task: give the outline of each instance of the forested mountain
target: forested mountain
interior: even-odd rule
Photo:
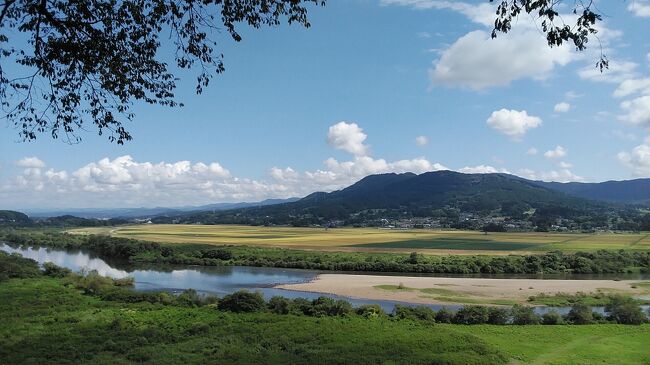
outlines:
[[[538,185],[579,197],[595,200],[646,205],[650,203],[650,179],[640,179],[620,181],[609,181],[598,183],[587,183],[573,182],[567,183],[547,182],[535,181]]]
[[[538,219],[574,217],[587,215],[600,214],[612,209],[612,205],[583,199],[541,186],[537,183],[507,174],[466,174],[450,171],[437,171],[417,175],[412,173],[371,175],[344,189],[329,193],[317,192],[295,202],[256,208],[238,209],[219,212],[205,212],[174,217],[173,222],[186,223],[292,224],[296,225],[327,224],[332,221],[341,221],[345,224],[377,224],[376,220],[421,217],[430,217],[459,222],[463,215],[499,215],[517,219],[528,219],[535,213]],[[160,218],[154,222],[170,222],[169,218]]]

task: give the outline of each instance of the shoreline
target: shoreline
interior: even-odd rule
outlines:
[[[563,294],[594,293],[612,294],[641,295],[645,290],[631,287],[643,280],[577,280],[555,279],[502,279],[480,278],[428,277],[343,274],[324,274],[318,275],[311,280],[301,283],[275,285],[274,288],[295,291],[336,295],[358,299],[395,301],[418,304],[455,305],[465,305],[469,304],[492,305],[531,304],[526,302],[530,296]]]

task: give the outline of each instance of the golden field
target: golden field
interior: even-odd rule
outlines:
[[[555,250],[570,251],[589,251],[605,249],[650,250],[650,233],[599,233],[593,234],[571,233],[484,233],[475,231],[439,230],[392,230],[373,228],[339,228],[329,229],[319,228],[263,227],[228,225],[167,225],[145,224],[140,225],[75,229],[68,231],[75,234],[107,234],[112,236],[170,243],[196,243],[220,245],[250,245],[254,246],[331,251],[419,252],[437,254],[443,253],[498,254],[540,252]]]

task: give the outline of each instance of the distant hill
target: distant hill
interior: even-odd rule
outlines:
[[[70,216],[89,219],[100,219],[121,218],[125,219],[144,218],[148,218],[156,216],[175,216],[184,214],[188,212],[203,211],[220,211],[230,209],[264,206],[286,202],[293,202],[301,198],[290,198],[288,199],[269,199],[259,202],[219,203],[200,206],[190,206],[170,208],[165,207],[145,208],[133,208],[97,209],[68,209],[44,211],[29,211],[29,216],[33,218],[45,218],[65,216]]]
[[[214,212],[187,214],[172,220],[178,223],[197,223],[292,224],[296,225],[321,224],[330,220],[345,220],[346,224],[384,218],[444,216],[448,214],[469,213],[488,214],[495,211],[513,217],[522,217],[526,211],[552,211],[555,216],[573,216],[604,208],[608,204],[594,202],[541,186],[535,182],[505,174],[466,174],[450,171],[437,171],[417,175],[412,173],[371,175],[344,189],[329,193],[319,192],[311,194],[298,201],[274,205]],[[163,219],[158,223],[170,222]]]
[[[0,226],[24,226],[32,224],[32,222],[29,217],[25,214],[20,212],[8,210],[0,210]]]
[[[577,182],[563,183],[535,181],[536,184],[544,187],[569,194],[574,196],[588,199],[622,203],[641,204],[647,205],[650,204],[650,179],[640,179],[621,181],[609,181],[597,183],[581,183]]]

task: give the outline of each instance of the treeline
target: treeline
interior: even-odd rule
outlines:
[[[218,246],[202,244],[166,244],[106,236],[89,235],[85,236],[51,232],[0,231],[0,240],[23,246],[40,246],[67,249],[83,249],[106,259],[117,259],[136,263],[199,265],[208,266],[243,266],[291,268],[336,271],[390,272],[469,274],[502,274],[579,273],[589,274],[603,273],[650,272],[650,252],[602,250],[593,252],[579,252],[568,254],[557,251],[534,255],[485,256],[451,255],[447,256],[412,254],[326,252],[304,251],[274,248],[263,248],[239,246]]]
[[[382,317],[397,320],[412,320],[433,323],[448,323],[468,325],[482,324],[503,325],[533,325],[540,324],[549,325],[570,324],[581,325],[597,323],[613,323],[638,325],[647,322],[647,318],[637,303],[632,298],[620,296],[612,296],[605,308],[607,315],[602,315],[583,303],[576,303],[568,313],[563,316],[554,311],[539,315],[535,313],[532,307],[514,306],[510,308],[478,306],[470,305],[455,311],[443,309],[437,311],[425,306],[412,307],[400,305],[395,306],[393,312],[388,314],[378,305],[365,305],[355,308],[347,301],[323,297],[312,300],[302,298],[290,299],[280,296],[274,296],[267,302],[259,292],[238,291],[220,298],[212,295],[201,295],[193,289],[184,290],[178,297],[165,292],[139,292],[129,289],[133,284],[133,278],[113,279],[101,276],[96,271],[75,273],[50,263],[46,264],[41,273],[36,262],[15,254],[9,255],[0,251],[0,281],[12,278],[32,278],[44,275],[62,279],[64,283],[82,291],[86,294],[97,296],[104,300],[131,303],[147,302],[156,304],[192,307],[211,306],[218,310],[239,313],[268,312],[279,315],[300,315],[316,317],[331,316],[361,316],[367,318],[375,318]]]
[[[105,219],[83,218],[70,215],[66,215],[46,218],[33,219],[20,212],[5,210],[0,210],[0,227],[11,227],[15,228],[20,227],[89,227],[112,226],[130,223],[129,220],[118,218]]]

